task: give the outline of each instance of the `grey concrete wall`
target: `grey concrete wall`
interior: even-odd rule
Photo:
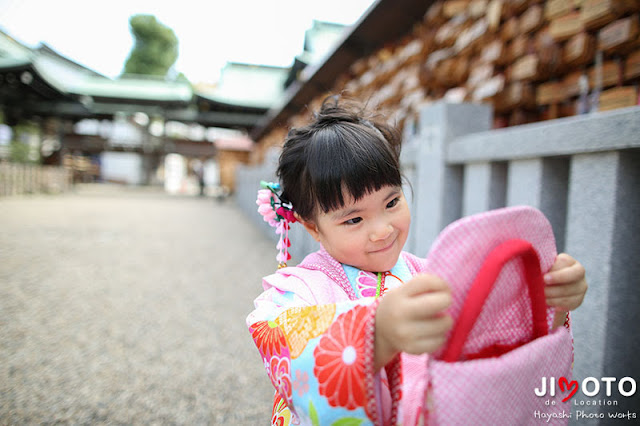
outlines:
[[[543,211],[553,225],[559,251],[567,251],[585,266],[590,289],[582,306],[572,314],[576,353],[574,375],[579,382],[588,377],[631,377],[640,382],[640,334],[637,330],[640,317],[640,230],[640,107],[634,107],[618,110],[466,135],[448,144],[446,160],[449,165],[464,166],[463,211],[465,215],[482,211],[484,207],[499,207],[500,193],[505,192],[505,205],[529,204]],[[640,418],[640,395],[625,397],[619,395],[615,384],[611,398],[606,398],[604,391],[591,399],[579,393],[574,399],[578,404],[609,399],[616,402],[617,406],[600,406],[574,405],[574,417],[577,410],[605,416],[605,419],[573,419],[572,424],[609,424],[608,413],[632,411]]]
[[[561,156],[584,153],[623,150],[640,147],[640,107],[630,107],[613,111],[570,117],[525,125],[469,134],[458,138],[449,145],[447,151],[447,160],[454,164],[482,161],[510,161],[516,159]]]
[[[637,257],[640,252],[639,234],[640,230],[640,185],[639,175],[640,165],[638,151],[610,151],[601,153],[576,155],[572,158],[567,225],[567,250],[586,266],[590,288],[583,306],[574,313],[574,329],[576,357],[575,373],[578,378],[590,377],[632,377],[636,380],[640,379],[640,363],[637,358],[640,351],[640,334],[638,328],[640,317],[640,262]],[[637,395],[633,398],[617,398],[621,409],[637,411],[640,406]],[[606,407],[580,407],[591,412],[607,412]]]

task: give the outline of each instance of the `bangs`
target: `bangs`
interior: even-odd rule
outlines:
[[[342,123],[320,130],[315,136],[313,143],[309,144],[307,178],[312,195],[324,213],[344,207],[346,195],[357,201],[367,194],[378,190],[385,186],[402,186],[402,181],[398,159],[399,153],[394,151],[378,130],[372,127],[351,123]]]
[[[299,218],[308,221],[313,221],[317,213],[326,213],[344,207],[346,202],[351,199],[358,201],[368,194],[377,191],[386,186],[402,187],[402,178],[399,162],[401,146],[401,133],[394,127],[378,119],[360,106],[350,103],[339,105],[337,97],[330,97],[324,101],[320,110],[309,125],[290,129],[285,140],[276,172],[282,186],[281,199],[291,203]]]

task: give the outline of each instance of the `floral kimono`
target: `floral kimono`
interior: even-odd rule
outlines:
[[[264,292],[255,301],[255,310],[247,317],[247,324],[263,360],[267,372],[276,390],[271,425],[352,425],[409,423],[405,419],[416,419],[424,396],[423,381],[411,380],[411,369],[424,368],[427,356],[399,355],[380,372],[373,370],[375,319],[375,312],[380,296],[387,290],[407,281],[419,270],[422,260],[404,251],[393,269],[387,272],[376,274],[339,263],[322,249],[305,258],[300,265],[281,269],[263,279]],[[402,399],[402,407],[398,407],[401,395],[412,396]]]

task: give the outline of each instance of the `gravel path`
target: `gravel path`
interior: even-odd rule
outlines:
[[[230,201],[220,203],[208,198],[172,197],[157,191],[88,185],[70,194],[51,196],[40,195],[0,199],[0,424],[51,424],[266,425],[270,418],[271,387],[243,321],[260,289],[260,277],[275,270],[275,248]]]

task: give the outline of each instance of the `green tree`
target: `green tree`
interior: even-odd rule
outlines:
[[[178,40],[173,30],[160,23],[153,15],[141,15],[133,15],[129,20],[130,30],[135,39],[135,44],[124,66],[124,74],[138,74],[159,76],[166,77],[168,72],[178,57]]]

